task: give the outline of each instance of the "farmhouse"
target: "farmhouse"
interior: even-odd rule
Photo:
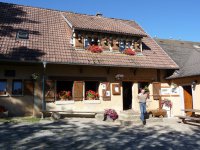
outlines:
[[[166,52],[178,65],[180,69],[175,71],[172,75],[168,77],[169,83],[172,83],[177,86],[177,88],[179,91],[179,95],[180,96],[171,98],[172,100],[173,98],[174,106],[174,114],[182,114],[185,112],[180,112],[181,109],[200,109],[200,103],[199,99],[200,93],[200,66],[199,68],[200,60],[200,43],[198,42],[183,41],[177,40],[155,39],[157,42]],[[169,95],[165,95],[168,96],[169,99]]]
[[[168,55],[135,21],[104,17],[102,14],[91,15],[81,14],[71,12],[52,10],[12,4],[0,3],[0,101],[0,105],[8,108],[10,116],[36,115],[42,110],[62,110],[85,111],[89,112],[102,111],[107,108],[111,108],[120,111],[131,109],[135,111],[139,111],[139,106],[137,100],[137,96],[139,89],[145,87],[150,90],[150,98],[148,101],[148,109],[155,109],[159,108],[160,92],[161,87],[169,83],[165,78],[169,76],[169,72],[179,68],[178,66]]]

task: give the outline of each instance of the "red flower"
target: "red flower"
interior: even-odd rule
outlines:
[[[70,99],[71,97],[71,91],[60,91],[58,94],[59,98],[62,99]]]
[[[135,55],[135,51],[130,48],[126,49],[124,51],[125,54],[130,55]]]
[[[101,53],[102,52],[102,48],[101,47],[96,45],[91,45],[93,46],[89,46],[88,49],[90,51],[94,53]]]
[[[86,92],[86,97],[88,98],[97,99],[99,97],[98,93],[97,93],[94,91],[90,90]]]

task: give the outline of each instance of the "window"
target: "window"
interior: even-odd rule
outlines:
[[[13,80],[12,85],[12,95],[22,95],[22,80]]]
[[[57,100],[72,100],[72,93],[73,85],[73,81],[57,81],[56,84]]]
[[[128,48],[131,48],[131,41],[128,41],[126,44],[127,49]]]
[[[16,37],[18,39],[28,39],[29,37],[29,35],[27,31],[18,31]]]
[[[125,41],[120,41],[119,46],[120,51],[122,52],[125,48]]]
[[[97,39],[99,38],[95,38],[87,37],[89,38],[85,38],[84,41],[84,48],[88,48],[88,46],[93,45],[97,46],[100,41],[100,40]]]
[[[5,80],[0,80],[0,95],[6,95],[7,87],[7,81]]]
[[[98,88],[99,90],[99,82],[97,81],[85,81],[85,99],[88,100],[95,100],[99,99]]]
[[[84,48],[88,48],[91,43],[91,38],[85,38],[84,41]]]
[[[97,47],[98,43],[98,38],[92,38],[91,41],[91,45],[96,45]]]

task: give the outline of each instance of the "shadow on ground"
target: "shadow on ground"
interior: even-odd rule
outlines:
[[[24,124],[14,124],[10,123],[6,124],[0,124],[0,149],[27,149],[31,150],[40,149],[71,149],[69,150],[78,149],[102,149],[117,149],[121,150],[142,149],[163,149],[161,150],[170,149],[192,149],[192,150],[200,148],[200,136],[199,127],[191,128],[191,133],[185,132],[177,131],[173,129],[167,125],[158,125],[143,127],[140,126],[124,127],[117,125],[112,125],[104,123],[99,124],[92,120],[91,121],[81,122],[78,120],[73,121],[64,119],[63,121],[46,123],[32,124],[22,125]]]

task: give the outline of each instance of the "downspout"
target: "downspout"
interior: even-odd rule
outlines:
[[[45,84],[46,72],[46,68],[47,62],[43,62],[43,74],[42,87],[42,93],[43,97],[42,102],[42,111],[45,111],[46,109],[45,95]]]

